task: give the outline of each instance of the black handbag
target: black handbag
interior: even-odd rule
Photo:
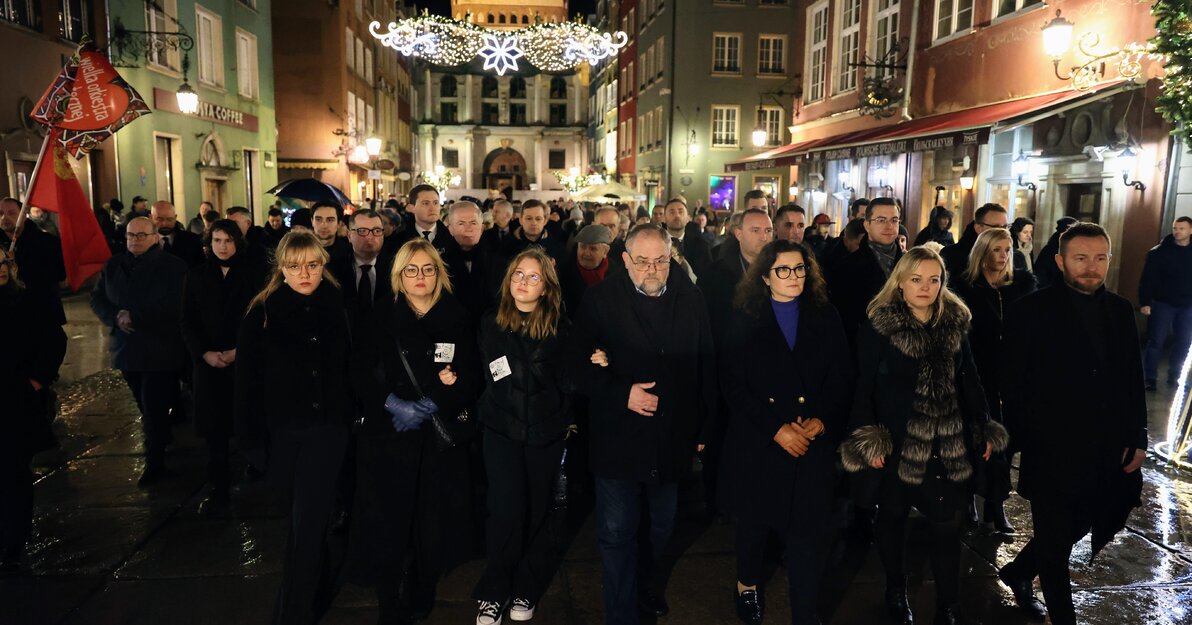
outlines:
[[[436,412],[430,416],[431,427],[437,450],[444,451],[456,446],[456,440],[441,418],[440,414]],[[415,391],[420,397],[425,397],[402,347],[399,340],[394,337],[398,353],[408,376]],[[461,422],[466,423],[470,417],[466,409],[460,411],[456,418]]]

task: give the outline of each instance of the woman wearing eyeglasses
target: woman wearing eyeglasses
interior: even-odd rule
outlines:
[[[467,445],[477,429],[473,406],[481,386],[475,335],[468,311],[451,295],[452,287],[445,265],[430,241],[420,237],[407,241],[394,256],[390,279],[395,298],[377,302],[375,310],[378,336],[357,339],[377,342],[381,358],[372,369],[355,373],[364,420],[357,432],[356,463],[357,480],[349,539],[348,579],[359,585],[373,586],[377,594],[381,624],[426,618],[434,604],[438,577],[475,555],[476,529]],[[436,422],[450,435],[452,446],[437,432]],[[410,594],[400,596],[404,584]],[[403,575],[408,571],[410,578],[403,584]]]
[[[326,267],[328,255],[316,237],[310,232],[290,232],[281,239],[276,251],[275,267],[266,286],[251,301],[237,338],[234,396],[240,448],[257,466],[268,448],[268,473],[290,503],[290,525],[282,581],[273,619],[274,625],[314,623],[327,604],[328,571],[325,538],[336,494],[336,486],[346,449],[353,412],[349,376],[350,333],[338,286]]]
[[[477,406],[483,428],[483,456],[488,479],[487,566],[472,595],[479,603],[476,625],[499,624],[507,608],[512,621],[529,621],[549,581],[550,541],[544,526],[571,416],[565,372],[565,346],[569,336],[569,324],[561,314],[561,288],[552,260],[539,248],[530,248],[515,256],[506,269],[498,307],[482,320],[479,334],[482,370],[487,387]]]
[[[817,624],[816,602],[828,541],[833,487],[836,481],[835,452],[847,415],[850,360],[846,336],[835,308],[827,302],[824,281],[813,252],[803,244],[778,239],[764,246],[736,288],[733,319],[726,333],[720,360],[726,404],[731,407],[719,490],[722,506],[737,516],[737,584],[733,593],[739,618],[746,624],[757,625],[763,621],[766,540],[772,532],[785,541],[793,624]]]

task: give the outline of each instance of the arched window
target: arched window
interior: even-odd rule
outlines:
[[[556,76],[557,77],[552,78],[550,84],[550,98],[555,99],[565,99],[567,96],[567,84],[565,78]]]
[[[487,23],[491,24],[494,23],[494,15],[492,14],[488,14],[486,19]]]
[[[452,76],[445,76],[441,79],[440,88],[440,97],[457,97],[457,80]]]
[[[501,25],[506,23],[506,17],[504,14],[500,14],[499,17],[498,21]]]
[[[524,24],[528,24],[529,22],[528,15],[523,14],[521,17],[521,23]]]
[[[498,97],[499,84],[497,78],[492,76],[485,76],[482,80],[482,97],[487,98],[494,98]]]
[[[509,97],[513,99],[523,99],[527,97],[527,88],[525,79],[520,77],[513,77],[510,83],[510,93]]]

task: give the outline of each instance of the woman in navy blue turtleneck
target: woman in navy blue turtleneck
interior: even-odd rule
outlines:
[[[843,327],[835,308],[827,303],[823,277],[810,249],[800,244],[778,239],[764,247],[738,285],[734,303],[737,312],[727,332],[721,356],[725,398],[731,411],[720,480],[721,506],[737,515],[737,586],[734,592],[738,616],[747,624],[761,624],[764,610],[763,561],[767,536],[772,531],[785,540],[793,624],[817,624],[816,601],[830,525],[830,512],[835,474],[835,451],[847,417],[851,360]]]

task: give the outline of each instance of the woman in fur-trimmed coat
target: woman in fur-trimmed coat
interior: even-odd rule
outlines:
[[[960,517],[971,498],[974,467],[987,460],[993,450],[1003,449],[1009,440],[1003,427],[989,419],[984,396],[967,340],[971,316],[965,304],[947,289],[943,260],[935,251],[915,247],[901,258],[881,291],[868,306],[868,319],[858,333],[859,379],[850,421],[851,436],[840,446],[844,467],[852,473],[868,469],[879,483],[875,500],[859,504],[879,504],[875,538],[887,576],[886,603],[894,622],[910,624],[913,619],[906,594],[903,561],[906,520],[912,507],[928,518],[932,528],[930,559],[937,588],[936,624],[956,623],[960,568]]]

